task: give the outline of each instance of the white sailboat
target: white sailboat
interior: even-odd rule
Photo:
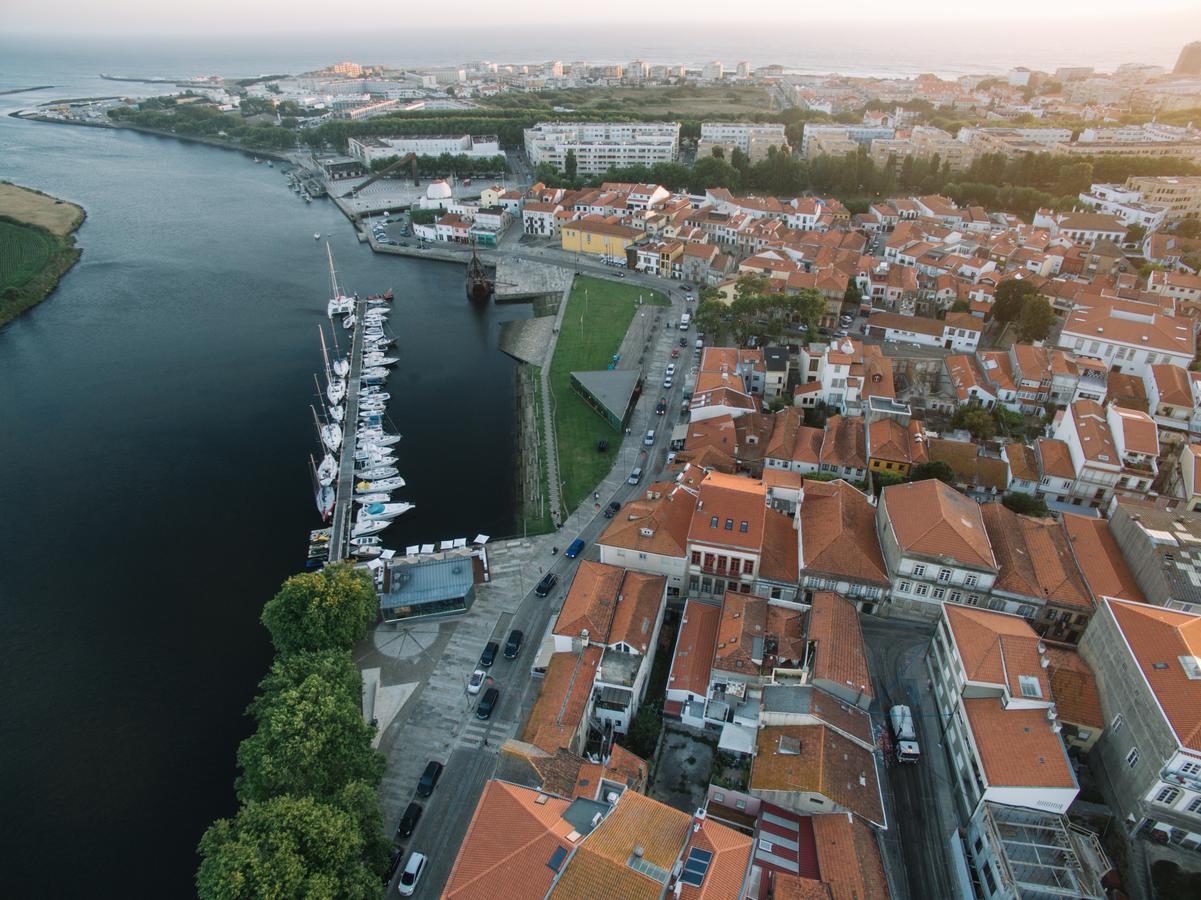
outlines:
[[[327,388],[326,395],[330,403],[334,405],[340,404],[344,398],[346,393],[346,383],[341,379],[333,379],[328,383]]]
[[[333,361],[332,368],[335,375],[339,378],[344,378],[349,374],[350,368],[349,360],[338,358]]]
[[[355,522],[352,531],[352,536],[356,537],[375,534],[383,531],[392,524],[391,520],[367,519],[363,519]]]
[[[392,502],[392,494],[389,492],[375,492],[370,494],[359,495],[354,498],[355,502],[361,504],[384,503]]]
[[[380,503],[365,505],[359,512],[359,519],[372,519],[395,518],[412,509],[414,505],[406,502],[384,504]]]
[[[375,445],[384,446],[393,446],[401,440],[401,435],[388,434],[377,429],[362,429],[356,434],[356,438],[360,441],[369,441]]]
[[[329,413],[332,419],[340,424],[344,419],[345,413],[344,406],[340,405],[334,405],[329,407]]]
[[[366,481],[373,481],[391,478],[397,474],[397,468],[389,466],[385,466],[356,471],[356,478]]]
[[[335,423],[321,424],[317,416],[316,410],[311,407],[315,423],[317,424],[322,443],[328,448],[331,453],[336,453],[340,447],[343,439],[342,427]]]
[[[400,489],[405,485],[404,478],[396,478],[390,478],[374,480],[362,480],[356,483],[356,494],[362,495],[379,492],[385,492]]]
[[[323,485],[330,485],[337,476],[338,466],[337,461],[332,453],[326,453],[317,469],[318,482]]]
[[[336,278],[336,273],[332,257],[332,252],[327,240],[327,253],[331,283],[331,298],[327,304],[327,314],[329,318],[353,311],[354,307],[354,299],[344,295],[339,288]]]

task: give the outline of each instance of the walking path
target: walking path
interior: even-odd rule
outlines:
[[[554,324],[540,373],[548,486],[548,500],[552,521],[556,525],[563,520],[556,434],[554,424],[553,403],[550,385],[549,373],[558,337],[566,310],[574,279],[570,279],[563,291],[563,296],[554,320]]]

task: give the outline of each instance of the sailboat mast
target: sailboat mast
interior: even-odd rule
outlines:
[[[332,256],[332,251],[327,240],[326,245],[331,283],[331,296],[335,299],[339,297],[340,293],[337,282],[336,273]]]
[[[330,368],[330,362],[327,348],[324,336],[324,329],[318,324],[322,350],[324,366],[327,379],[327,383],[333,380]]]

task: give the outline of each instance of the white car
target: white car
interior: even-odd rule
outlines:
[[[669,363],[666,367],[665,376],[669,377],[674,375],[676,367],[674,363]]]
[[[467,686],[467,692],[473,695],[478,694],[488,676],[487,672],[482,669],[477,669],[472,673]]]
[[[417,885],[427,863],[427,858],[425,854],[418,852],[412,852],[409,857],[398,883],[398,893],[403,896],[410,896],[415,892]]]

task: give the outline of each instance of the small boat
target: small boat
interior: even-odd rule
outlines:
[[[344,419],[345,413],[344,406],[340,405],[334,405],[329,407],[329,412],[332,419],[336,422],[341,423]]]
[[[269,161],[267,161],[267,165],[269,168],[273,168],[273,162]]]
[[[376,386],[371,386],[362,390],[362,396],[364,400],[368,399],[386,401],[391,399],[390,393],[382,390]]]
[[[320,240],[320,233],[315,233],[314,236],[314,240]]]
[[[328,519],[332,513],[335,503],[336,495],[334,490],[331,486],[323,485],[317,489],[315,496],[317,508],[323,519]]]
[[[390,478],[396,475],[398,471],[396,467],[386,466],[370,468],[358,471],[355,474],[358,479],[366,481],[372,481],[386,479]]]
[[[320,485],[329,486],[337,475],[338,467],[337,461],[331,453],[327,453],[324,457],[317,471],[318,478]]]
[[[386,492],[401,489],[404,485],[404,478],[389,478],[372,481],[363,480],[356,484],[356,493],[361,495],[379,492]]]
[[[343,433],[341,427],[335,423],[331,423],[321,427],[321,436],[323,444],[332,452],[336,452],[341,445],[343,438]]]
[[[360,377],[369,378],[386,378],[388,374],[386,367],[371,367],[373,368],[364,369]]]
[[[380,446],[392,446],[399,442],[402,436],[389,434],[378,431],[366,430],[362,430],[356,434],[356,439],[362,442],[368,442]]]
[[[402,503],[372,504],[367,505],[361,509],[359,515],[363,518],[394,518],[414,508],[412,503],[400,502]]]
[[[356,321],[356,316],[352,313],[343,318],[342,323],[344,328],[349,331],[354,328]]]
[[[379,557],[383,552],[381,547],[377,546],[359,546],[352,549],[352,553],[356,558],[363,559],[373,559]]]
[[[310,531],[310,541],[329,541],[332,537],[332,528],[324,528]]]
[[[362,537],[352,538],[349,543],[353,546],[377,546],[381,544],[382,539],[376,536],[364,536]]]
[[[379,367],[389,367],[398,363],[398,357],[393,357],[383,356],[382,354],[372,353],[364,358],[364,366]]]
[[[344,381],[340,379],[333,379],[328,383],[327,388],[326,395],[330,403],[334,405],[340,404],[345,396],[346,390],[346,385]]]
[[[344,378],[349,374],[350,368],[349,362],[345,359],[336,359],[332,365],[332,369],[335,375],[339,378]]]
[[[363,459],[356,459],[356,465],[365,470],[379,469],[396,466],[398,461],[395,455],[390,453],[373,455]]]
[[[362,446],[355,452],[356,461],[372,458],[394,457],[395,451],[391,448],[373,444]]]
[[[377,492],[369,494],[356,496],[354,501],[361,504],[384,503],[391,502],[392,496],[390,492]]]
[[[356,522],[352,528],[352,536],[360,536],[376,534],[383,531],[392,524],[391,520],[361,519]]]

